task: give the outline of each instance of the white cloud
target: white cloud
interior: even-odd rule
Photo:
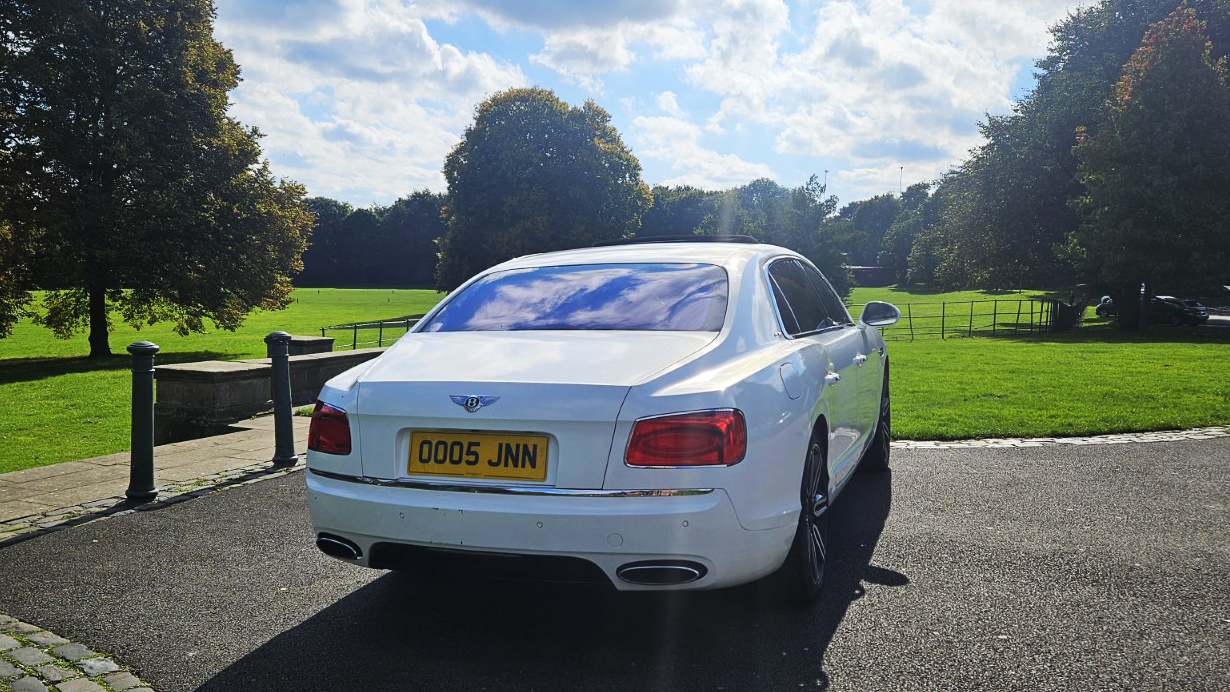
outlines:
[[[686,117],[677,100],[676,94],[670,91],[666,91],[657,95],[655,100],[658,108],[672,117],[681,119]]]
[[[345,1],[330,3],[306,0],[286,8],[270,4],[263,15],[258,5],[237,6],[227,2],[220,3],[216,33],[242,66],[243,83],[232,95],[232,116],[263,131],[262,147],[278,175],[306,183],[310,194],[342,198],[359,204],[386,203],[420,188],[443,189],[442,161],[471,119],[473,106],[491,93],[528,82],[520,68],[483,53],[469,52],[433,40],[422,20],[397,3]],[[303,22],[300,30],[282,31],[264,24],[281,16],[296,17],[322,7],[321,14]]]
[[[581,2],[574,0],[454,0],[453,6],[463,6],[478,12],[491,24],[499,28],[505,26],[531,27],[550,31],[563,28],[586,27],[590,28],[613,27],[622,23],[649,23],[662,20],[676,14],[683,0],[588,0]]]
[[[723,189],[738,186],[762,177],[773,178],[773,172],[766,164],[748,162],[733,154],[722,154],[701,145],[702,129],[695,124],[678,118],[662,116],[641,116],[633,120],[632,135],[636,153],[641,160],[656,159],[669,166],[673,176],[659,182],[666,185],[689,185],[704,189]]]
[[[858,167],[829,174],[830,186],[837,186],[847,189],[854,189],[864,191],[860,195],[850,198],[847,202],[885,193],[896,193],[915,182],[932,179],[931,174],[922,174],[913,167],[887,164],[867,167]]]
[[[715,5],[707,57],[685,69],[690,85],[721,98],[720,107],[708,117],[707,130],[716,133],[756,127],[772,140],[774,152],[785,155],[844,160],[854,171],[838,179],[857,186],[855,194],[883,192],[871,186],[875,174],[907,164],[919,170],[918,179],[937,176],[959,161],[980,139],[973,125],[987,112],[1004,112],[1010,107],[1010,89],[1023,64],[1045,53],[1048,26],[1064,16],[1068,4],[1045,0],[1029,0],[1009,6],[993,0],[935,0],[917,11],[900,0],[831,1],[820,4],[797,3],[790,11],[778,0],[729,0]],[[801,37],[795,27],[815,24],[814,31]],[[783,49],[790,37],[800,41],[802,47]]]
[[[648,24],[621,22],[610,27],[554,30],[544,36],[544,50],[530,57],[531,61],[554,70],[569,81],[594,92],[602,91],[601,75],[627,71],[638,59],[647,69],[662,69],[661,63],[703,58],[706,52],[703,40],[704,34],[691,20],[677,19],[669,22],[658,21]]]
[[[591,93],[601,93],[602,82],[597,75],[625,69],[632,62],[634,55],[629,49],[618,28],[610,32],[583,30],[577,32],[555,34],[547,38],[543,51],[530,57],[531,62],[537,63],[555,71],[570,81],[581,86]]]
[[[528,84],[526,69],[547,89],[578,85],[583,93],[623,107],[627,140],[645,167],[647,181],[725,188],[779,172],[782,185],[800,184],[813,169],[830,169],[830,188],[850,200],[892,189],[903,165],[910,180],[933,179],[961,160],[980,139],[974,125],[986,112],[1005,113],[1023,69],[1046,52],[1048,26],[1065,17],[1071,0],[937,0],[909,2],[899,0],[523,0],[218,0],[217,34],[243,67],[244,84],[233,94],[235,117],[268,133],[263,145],[277,172],[307,183],[312,194],[335,196],[357,203],[386,202],[424,186],[443,190],[442,161],[472,119],[474,106],[495,91]]]

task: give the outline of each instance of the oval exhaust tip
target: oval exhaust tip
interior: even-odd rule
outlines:
[[[644,561],[625,564],[616,570],[617,577],[628,583],[649,586],[662,586],[681,585],[697,581],[705,576],[707,569],[699,563],[677,560],[679,561]]]
[[[341,559],[353,560],[358,559],[362,556],[362,552],[357,545],[347,539],[326,534],[322,534],[317,537],[315,544],[318,549],[329,556]]]

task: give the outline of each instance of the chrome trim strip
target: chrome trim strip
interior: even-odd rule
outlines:
[[[602,497],[606,498],[623,497],[673,497],[706,495],[715,492],[712,488],[644,490],[611,490],[591,489],[585,490],[505,485],[475,484],[453,484],[405,480],[390,480],[340,474],[313,469],[309,469],[309,473],[325,478],[368,485],[438,491],[527,496]]]
[[[695,568],[679,565],[641,565],[629,567],[623,567],[617,570],[617,576],[622,580],[629,583],[640,585],[668,585],[685,584],[697,581],[702,577],[701,573]],[[677,572],[681,573],[683,578],[676,580],[665,581],[657,580],[637,580],[635,572],[650,571]]]

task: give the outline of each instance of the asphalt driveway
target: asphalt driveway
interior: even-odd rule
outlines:
[[[157,510],[113,518],[0,548],[0,609],[115,655],[160,690],[743,690],[830,689],[853,690],[1224,690],[1230,650],[1230,438],[1201,441],[1013,449],[895,450],[891,473],[858,478],[834,507],[834,564],[822,603],[804,612],[781,606],[764,587],[679,596],[629,596],[602,589],[496,582],[429,581],[351,567],[321,556],[311,545],[301,473],[223,492]]]

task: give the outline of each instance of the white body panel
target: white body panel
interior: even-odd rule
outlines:
[[[815,429],[827,439],[830,493],[835,498],[869,443],[878,413],[883,370],[880,335],[872,328],[845,326],[793,339],[783,335],[764,268],[776,258],[798,256],[770,245],[670,244],[589,249],[522,258],[489,270],[575,264],[656,262],[705,263],[724,267],[729,281],[729,303],[721,332],[557,331],[409,333],[384,355],[328,382],[319,398],[349,413],[353,452],[346,456],[308,452],[309,505],[317,532],[344,537],[361,547],[365,565],[375,544],[390,543],[503,553],[581,557],[599,566],[619,589],[648,589],[619,580],[614,571],[635,560],[684,559],[706,566],[704,578],[676,588],[712,588],[743,583],[773,572],[784,561],[798,522],[800,485],[805,452]],[[411,431],[446,429],[546,434],[550,441],[548,472],[544,481],[516,483],[409,475],[407,467]],[[714,409],[738,409],[747,421],[747,452],[742,461],[730,466],[663,468],[629,467],[623,461],[633,424],[640,418]],[[470,413],[453,402],[452,396],[498,397],[497,401]]]
[[[366,565],[375,543],[390,540],[429,547],[530,555],[583,557],[597,565],[623,590],[650,589],[613,579],[616,568],[629,562],[657,559],[689,559],[703,564],[709,570],[701,586],[711,588],[747,582],[769,574],[784,558],[793,537],[793,526],[770,531],[750,532],[741,529],[729,498],[720,489],[703,495],[676,497],[528,497],[361,485],[308,475],[309,504],[316,531],[342,535],[356,542],[365,556],[357,562]]]

